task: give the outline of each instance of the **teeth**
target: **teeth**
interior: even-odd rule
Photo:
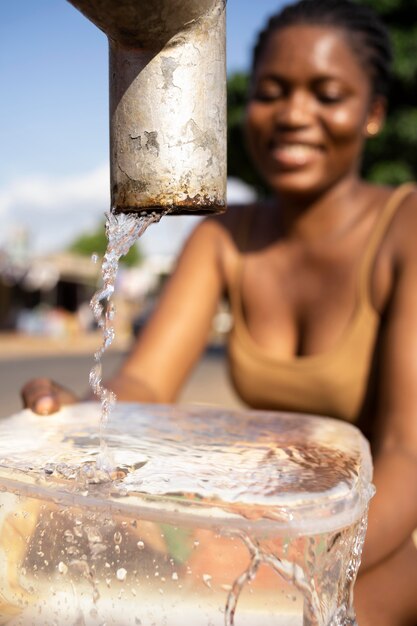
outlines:
[[[277,161],[291,165],[291,164],[302,165],[310,161],[311,158],[317,154],[319,149],[315,146],[303,144],[280,144],[275,146],[272,151],[272,155]]]
[[[303,155],[307,153],[316,152],[317,148],[313,146],[298,144],[290,144],[286,145],[280,145],[275,148],[274,151],[279,152],[285,152],[289,154],[296,155]]]

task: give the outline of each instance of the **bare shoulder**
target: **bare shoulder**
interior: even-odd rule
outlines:
[[[241,242],[245,227],[251,221],[255,205],[233,205],[227,209],[225,213],[218,215],[210,216],[201,221],[193,233],[192,238],[196,244],[203,247],[210,246],[211,252],[215,257],[224,281],[228,284],[233,278],[241,251]]]
[[[223,281],[228,281],[239,254],[239,236],[240,224],[245,220],[245,216],[250,214],[251,209],[247,206],[234,206],[228,208],[224,214],[208,216],[198,222],[187,239],[177,262],[177,267],[190,267],[204,263],[205,267],[209,266],[216,268]]]
[[[240,237],[245,226],[251,219],[255,205],[234,205],[228,208],[224,213],[207,217],[199,223],[194,231],[193,236],[199,239],[211,239],[219,244],[236,251],[238,250],[240,242]]]

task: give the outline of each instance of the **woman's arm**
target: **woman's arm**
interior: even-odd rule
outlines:
[[[129,356],[116,376],[106,383],[118,396],[121,400],[142,400],[145,392],[147,401],[169,402],[175,399],[193,366],[204,350],[219,300],[225,286],[221,259],[222,247],[224,243],[224,232],[217,221],[209,219],[201,223],[192,234],[179,258],[176,269],[170,278],[161,296],[157,307]]]
[[[413,194],[396,221],[393,236],[393,247],[392,286],[382,331],[380,359],[378,364],[379,380],[378,386],[377,445],[374,462],[374,481],[377,491],[370,505],[368,529],[363,555],[362,570],[371,567],[390,555],[406,541],[417,526],[417,247],[415,239],[417,231],[417,202]]]
[[[225,286],[221,260],[222,249],[226,240],[225,232],[218,219],[206,219],[198,225],[187,242],[178,261],[176,269],[166,285],[156,309],[129,356],[115,376],[103,383],[115,392],[119,400],[143,402],[168,402],[174,400],[190,371],[205,347],[219,299]],[[26,384],[22,391],[24,404],[36,412],[44,414],[55,412],[60,406],[77,400],[73,395],[58,384],[47,379],[35,380]]]

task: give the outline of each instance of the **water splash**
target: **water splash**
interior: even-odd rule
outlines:
[[[256,540],[252,540],[249,536],[243,533],[238,534],[248,549],[250,556],[250,562],[248,567],[234,582],[228,596],[225,611],[225,626],[234,626],[234,618],[240,594],[246,584],[253,581],[261,564],[266,564],[296,589],[301,592],[305,600],[304,619],[309,619],[309,623],[317,625],[322,624],[320,617],[320,598],[316,588],[315,582],[313,577],[308,577],[303,567],[293,561],[281,558],[271,552],[265,552],[259,545]]]
[[[254,581],[261,565],[267,566],[300,593],[304,600],[303,626],[357,626],[353,601],[353,591],[361,561],[361,555],[367,528],[367,513],[356,524],[328,535],[314,535],[304,538],[305,549],[301,550],[297,543],[301,539],[289,536],[286,540],[286,548],[278,553],[267,543],[241,532],[232,534],[243,542],[249,553],[249,564],[245,571],[236,578],[229,591],[225,608],[225,626],[234,626],[237,607],[240,596],[246,585]],[[292,558],[284,558],[284,553],[290,554]]]
[[[341,588],[338,600],[338,607],[330,626],[358,626],[356,620],[354,609],[354,587],[361,562],[362,552],[366,534],[368,521],[367,512],[354,527],[351,538],[351,546],[350,555],[345,572],[345,576],[344,583]],[[369,489],[369,498],[373,497],[375,490],[372,484]]]
[[[114,293],[120,258],[126,255],[132,246],[151,224],[159,221],[164,213],[122,214],[114,214],[110,212],[106,214],[106,222],[105,227],[108,244],[101,266],[102,280],[102,285],[95,293],[89,303],[95,320],[102,333],[103,338],[101,346],[94,354],[94,364],[90,372],[89,381],[93,392],[101,402],[102,412],[99,426],[100,446],[100,452],[97,462],[98,468],[110,473],[114,465],[108,453],[104,433],[112,408],[116,402],[116,396],[114,392],[104,386],[102,380],[102,360],[104,353],[110,348],[115,336],[114,322],[115,314],[115,307],[112,298]]]

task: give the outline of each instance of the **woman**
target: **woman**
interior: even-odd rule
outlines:
[[[391,50],[385,28],[370,10],[349,0],[302,0],[271,19],[256,45],[246,120],[247,141],[254,163],[272,191],[273,200],[254,206],[230,209],[224,216],[208,218],[198,226],[187,243],[158,308],[120,372],[108,384],[122,401],[172,402],[203,349],[220,295],[228,292],[235,321],[229,340],[230,372],[238,393],[251,407],[308,412],[341,418],[359,425],[372,442],[377,493],[372,502],[362,565],[354,596],[360,626],[417,624],[417,549],[411,538],[417,523],[417,249],[413,236],[417,229],[417,194],[411,185],[393,189],[368,184],[359,177],[364,142],[378,133],[384,122]],[[41,413],[53,412],[62,402],[75,401],[72,395],[47,380],[28,384],[24,391],[26,405]]]

